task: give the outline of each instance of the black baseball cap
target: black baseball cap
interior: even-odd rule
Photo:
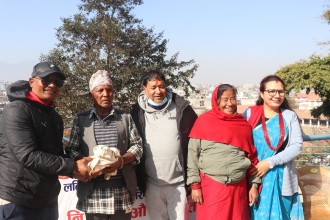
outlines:
[[[54,64],[46,61],[47,62],[41,62],[35,65],[33,69],[32,75],[30,76],[35,77],[45,77],[53,73],[59,74],[57,75],[63,80],[67,79],[66,78],[65,76],[59,68]]]

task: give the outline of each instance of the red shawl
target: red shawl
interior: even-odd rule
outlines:
[[[250,116],[248,120],[248,121],[251,125],[254,129],[260,120],[262,113],[262,112],[264,109],[263,105],[257,105],[255,106],[251,106],[250,109]]]
[[[250,125],[241,114],[227,114],[219,110],[218,104],[216,102],[218,90],[219,85],[215,89],[212,95],[212,110],[209,111],[200,116],[196,121],[190,133],[189,137],[194,138],[201,139],[218,142],[231,145],[237,147],[246,152],[250,155],[255,155],[255,148],[253,144],[252,133],[252,129]]]

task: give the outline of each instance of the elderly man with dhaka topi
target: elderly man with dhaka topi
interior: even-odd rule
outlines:
[[[114,149],[114,151],[119,151],[119,155],[101,171],[103,174],[98,176],[96,170],[95,178],[88,182],[79,181],[77,192],[78,198],[77,209],[85,212],[87,220],[130,220],[132,208],[135,198],[137,187],[137,183],[135,170],[135,166],[139,161],[142,155],[142,142],[131,116],[123,111],[118,109],[113,106],[114,92],[109,72],[103,70],[99,70],[91,76],[89,83],[90,96],[94,106],[87,111],[77,114],[74,119],[72,125],[69,144],[67,150],[70,156],[78,159],[85,156],[93,155],[95,148],[101,146],[105,149]],[[111,174],[115,174],[108,179],[104,174]]]

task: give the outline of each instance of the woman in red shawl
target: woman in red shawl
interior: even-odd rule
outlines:
[[[254,167],[257,163],[256,151],[252,139],[252,130],[249,124],[242,115],[236,113],[237,107],[237,103],[236,96],[237,92],[236,88],[228,84],[223,84],[215,88],[212,97],[212,109],[199,117],[196,121],[191,131],[188,149],[188,174],[187,184],[192,188],[192,199],[197,203],[196,220],[214,220],[223,219],[248,220],[249,216],[248,205],[252,206],[256,202],[258,195],[257,184],[261,181],[257,178],[246,178],[246,174],[250,175],[254,174]],[[247,181],[252,186],[247,194]]]

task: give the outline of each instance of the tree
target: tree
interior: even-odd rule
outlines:
[[[329,26],[330,22],[330,10],[328,9],[324,11],[321,17],[324,21],[326,21]],[[329,45],[330,43],[330,41],[325,41],[327,42],[322,42],[319,44],[324,45]]]
[[[319,56],[313,55],[307,60],[303,60],[284,67],[278,71],[277,71],[276,75],[280,76],[286,83],[288,92],[289,91],[293,90],[297,91],[301,89],[305,89],[308,94],[312,88],[315,92],[322,98],[323,103],[320,107],[315,108],[311,111],[311,115],[316,118],[320,117],[322,114],[327,117],[330,117],[330,56],[321,57]],[[330,25],[330,10],[328,9],[323,12],[322,17],[323,21],[324,19]],[[329,45],[330,41],[319,43],[325,45]]]
[[[82,0],[82,4],[78,6],[79,12],[72,17],[66,18],[62,18],[63,25],[57,29],[56,35],[59,42],[56,48],[40,58],[43,60],[51,60],[60,66],[67,76],[67,82],[63,89],[62,95],[59,99],[59,106],[61,114],[65,120],[71,118],[73,114],[87,109],[92,103],[86,98],[88,93],[88,81],[91,75],[99,69],[109,70],[115,91],[116,106],[128,110],[131,104],[135,102],[137,97],[141,90],[141,85],[140,80],[143,74],[148,71],[154,69],[160,70],[167,76],[168,83],[174,88],[183,87],[188,95],[188,88],[193,88],[188,80],[193,77],[198,67],[194,60],[184,61],[178,61],[179,52],[173,55],[167,60],[167,40],[163,39],[163,33],[154,33],[153,29],[148,29],[142,25],[142,21],[138,19],[132,14],[132,10],[137,6],[143,4],[142,0]]]
[[[314,89],[315,93],[319,95],[323,102],[321,106],[317,107],[311,111],[311,115],[317,119],[322,114],[327,117],[330,117],[330,56],[322,57],[313,55],[307,60],[303,60],[284,67],[275,73],[279,76],[285,81],[287,91],[293,90],[298,91],[302,89],[306,89],[307,95],[311,89]]]

